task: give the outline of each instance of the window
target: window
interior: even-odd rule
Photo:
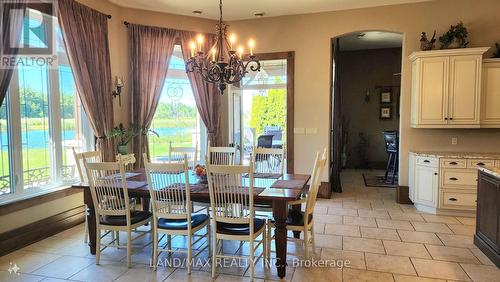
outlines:
[[[169,67],[161,95],[152,123],[151,129],[157,133],[159,137],[149,135],[149,146],[151,157],[157,160],[168,160],[170,141],[174,147],[192,147],[197,146],[202,153],[198,154],[198,162],[204,156],[206,139],[206,129],[198,114],[190,82],[185,71],[185,66],[180,45],[175,45],[173,54],[170,60]]]
[[[7,97],[0,109],[0,203],[42,192],[77,180],[78,176],[72,152],[73,146],[79,151],[84,151],[90,148],[92,140],[90,128],[77,94],[71,69],[66,55],[60,29],[56,27],[55,32],[56,36],[57,66],[50,68],[44,65],[40,66],[20,66],[14,72]],[[31,47],[44,43],[34,39],[43,37],[44,28],[40,28],[41,34],[23,34],[22,41],[28,41]],[[24,24],[32,24],[38,19],[27,17]],[[28,15],[32,15],[32,9]]]

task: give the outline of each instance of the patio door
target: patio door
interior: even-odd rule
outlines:
[[[287,157],[287,172],[293,172],[293,52],[262,54],[257,55],[261,63],[261,72],[249,72],[246,77],[242,80],[239,88],[232,86],[229,92],[230,118],[230,142],[237,146],[240,163],[245,164],[249,162],[252,150],[255,146],[278,148],[285,148]]]

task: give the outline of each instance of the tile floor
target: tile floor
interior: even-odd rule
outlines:
[[[344,171],[342,177],[344,193],[334,195],[332,200],[318,200],[315,213],[315,227],[317,247],[315,258],[346,263],[345,268],[288,267],[286,281],[489,281],[500,281],[500,270],[473,245],[475,218],[439,216],[420,213],[412,206],[395,204],[395,190],[388,188],[365,188],[360,171]],[[149,268],[151,245],[139,249],[132,257],[134,267],[126,269],[126,251],[109,248],[102,253],[101,265],[97,266],[94,259],[83,242],[83,224],[0,258],[0,281],[58,281],[65,280],[88,281],[210,281],[210,267],[199,267],[189,276],[184,268],[161,267],[155,272]],[[249,272],[247,267],[218,268],[219,274],[215,281],[249,281]],[[274,266],[270,270],[258,263],[255,272],[256,281],[278,280]],[[248,243],[241,247],[237,241],[224,244],[224,253],[248,254]],[[299,244],[289,243],[289,258],[302,257],[304,248]],[[11,262],[20,267],[20,275],[9,274],[7,270]],[[182,237],[174,238],[174,246],[182,246],[184,242]],[[141,237],[136,244],[146,244],[150,237]],[[204,252],[201,257],[209,257]]]

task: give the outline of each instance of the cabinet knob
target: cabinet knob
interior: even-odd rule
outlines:
[[[425,160],[422,162],[429,163],[431,162],[429,160]]]
[[[434,175],[438,175],[437,171],[436,173],[435,171]]]
[[[484,166],[486,164],[484,163],[480,162],[475,165],[481,166]]]
[[[446,117],[443,119],[448,120],[448,118]]]
[[[453,162],[448,163],[451,165],[457,165],[459,163],[453,161]]]
[[[452,116],[451,118],[448,119],[453,120]]]
[[[450,177],[452,178],[448,178],[450,179],[448,180],[457,181],[458,179],[454,177]]]
[[[457,201],[457,199],[455,198],[449,198],[450,201]]]

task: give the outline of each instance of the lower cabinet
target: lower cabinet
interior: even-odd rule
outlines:
[[[438,170],[434,167],[417,164],[415,172],[415,183],[414,202],[420,204],[432,207],[437,207],[438,203]]]
[[[478,192],[477,199],[477,217],[476,234],[474,240],[475,245],[479,247],[499,268],[500,266],[500,178],[496,178],[482,171],[479,174]]]

